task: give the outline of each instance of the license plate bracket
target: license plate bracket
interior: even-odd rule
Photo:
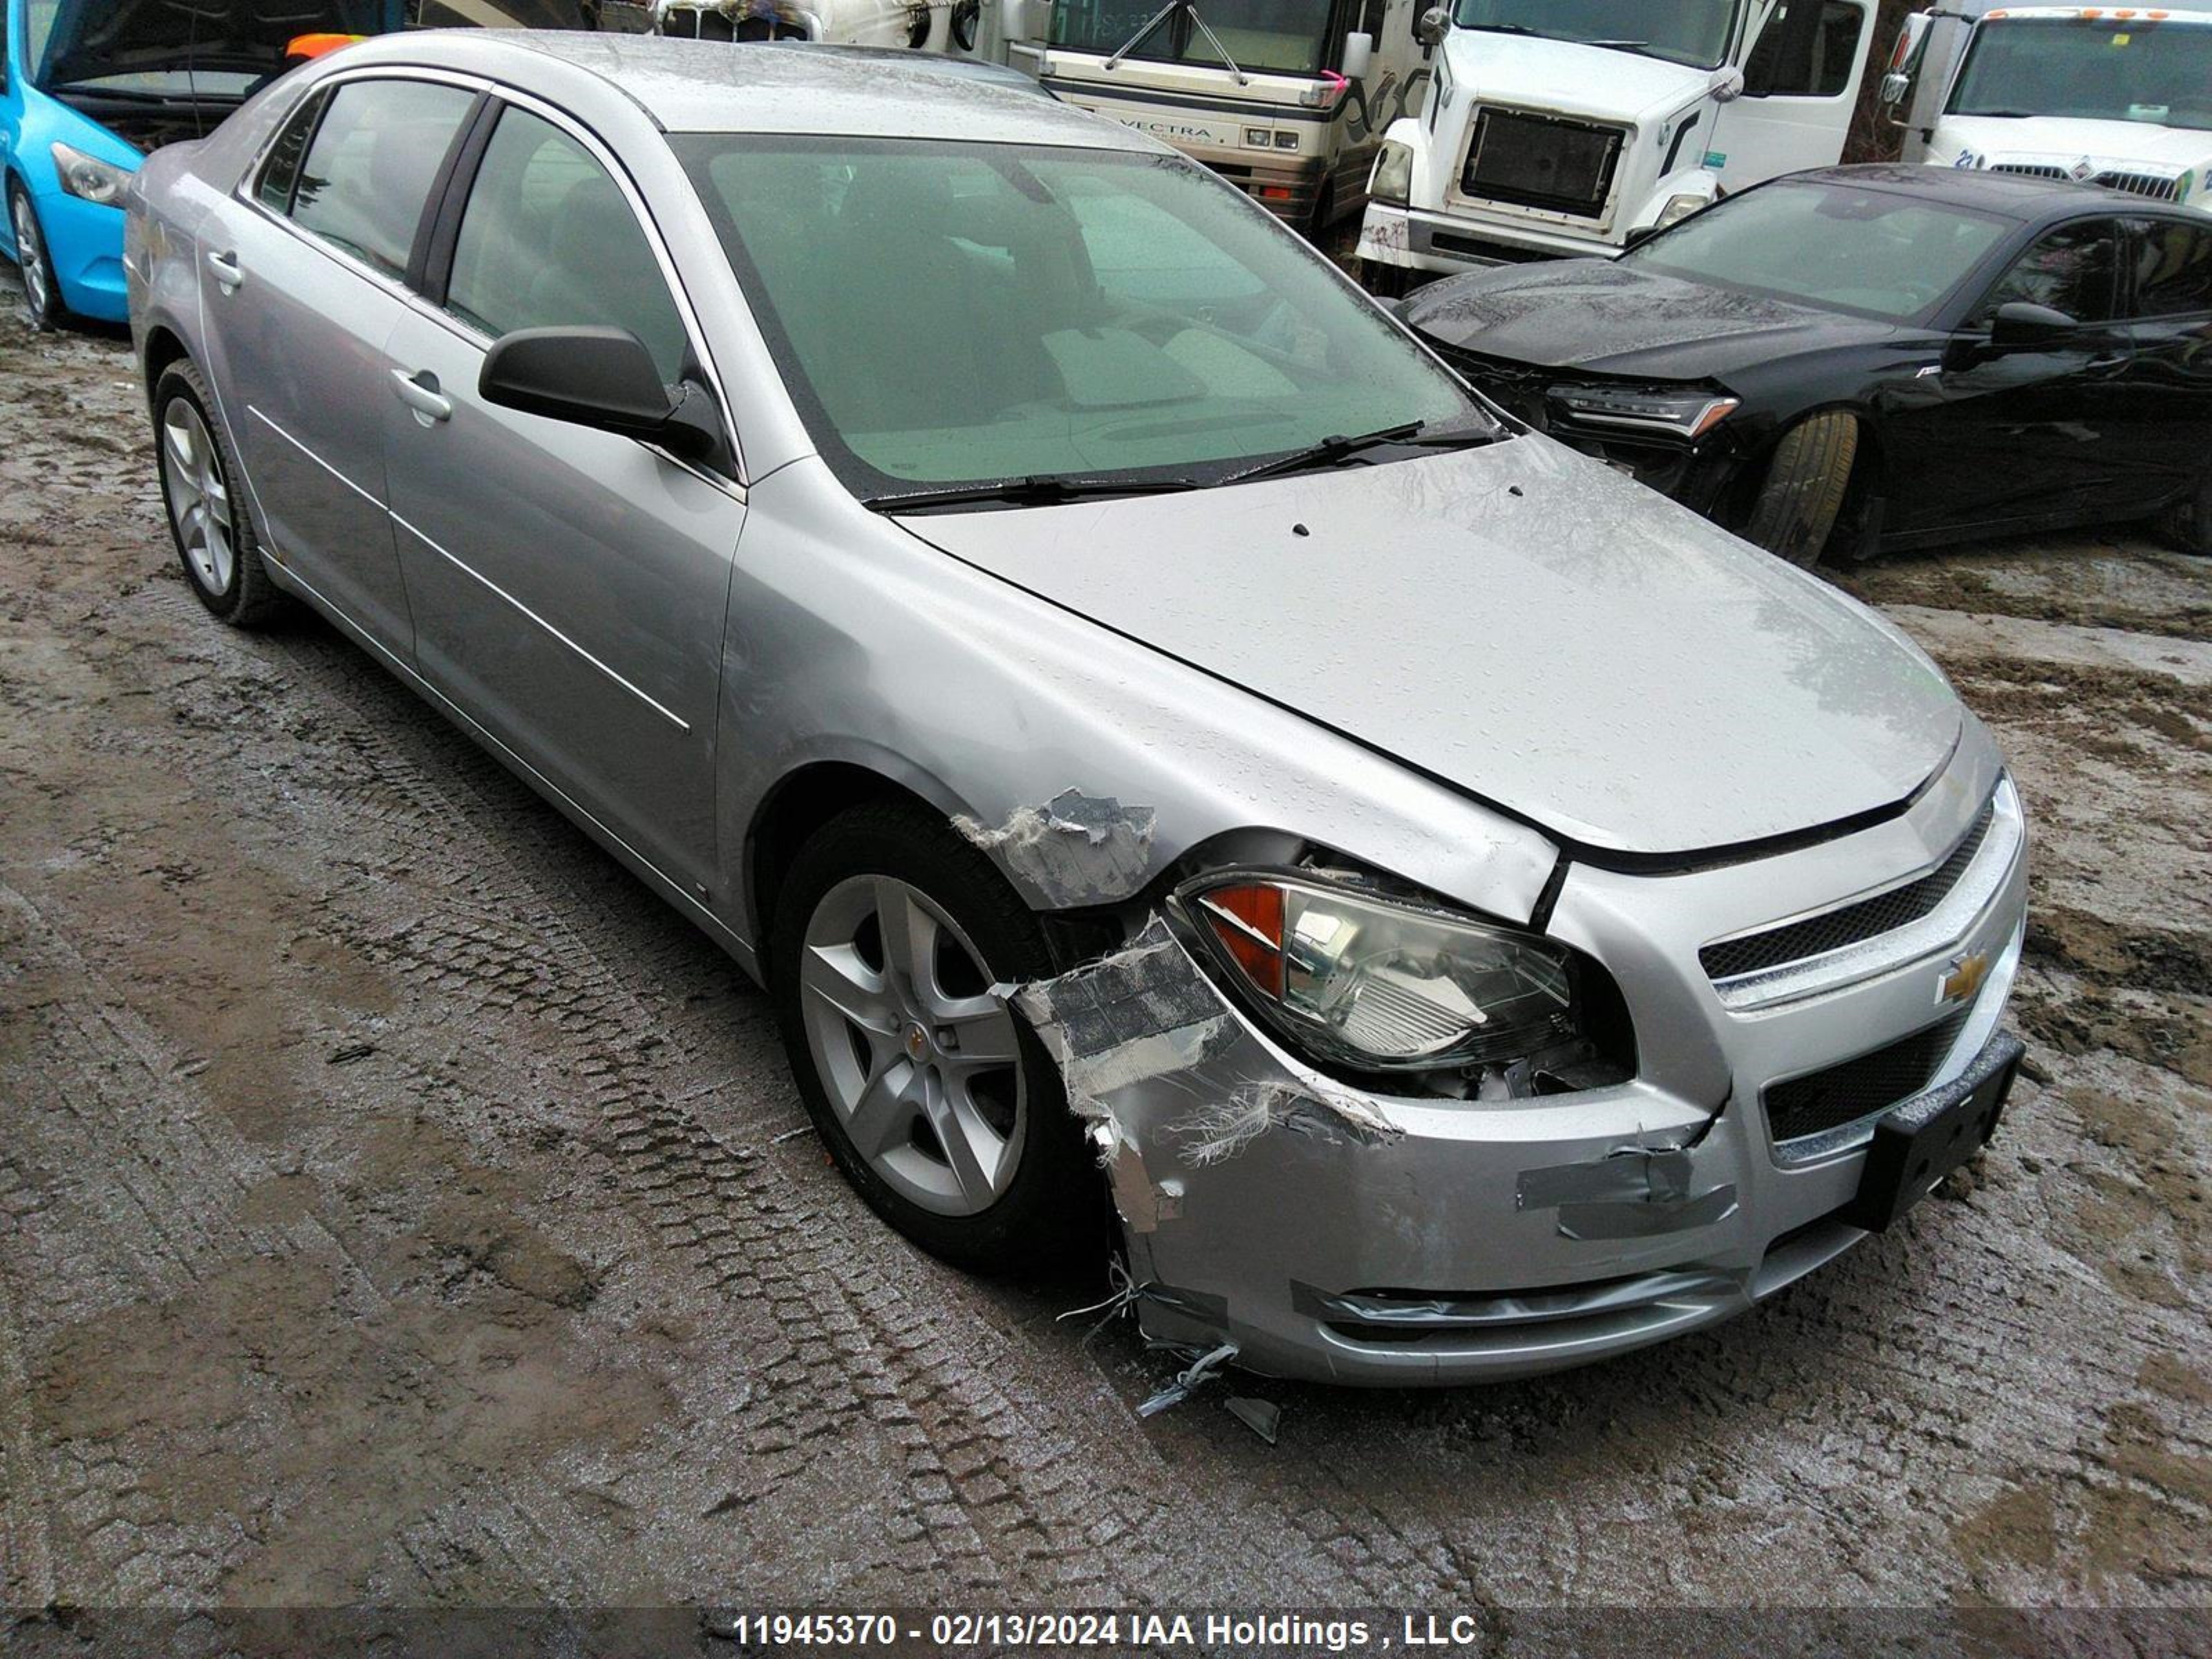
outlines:
[[[1870,1231],[1885,1231],[1990,1139],[2003,1114],[2025,1047],[2017,1039],[2002,1035],[1984,1048],[1967,1072],[1951,1084],[1899,1104],[1877,1121],[1857,1193],[1837,1218]]]

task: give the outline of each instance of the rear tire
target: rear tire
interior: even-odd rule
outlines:
[[[2193,495],[2166,509],[2156,520],[2158,531],[2182,552],[2199,556],[2212,556],[2212,471],[2209,471]]]
[[[220,423],[210,413],[214,401],[196,368],[182,358],[164,368],[156,383],[153,403],[154,432],[164,505],[187,584],[210,612],[230,626],[250,629],[264,627],[283,615],[292,603],[268,574],[251,516],[235,482],[244,476]]]
[[[935,1256],[973,1271],[994,1273],[1054,1273],[1103,1258],[1108,1246],[1103,1183],[1069,1109],[1057,1068],[1033,1031],[988,991],[993,985],[1048,977],[1056,970],[1038,921],[988,860],[919,804],[880,801],[855,807],[833,819],[803,845],[781,885],[769,931],[769,979],[794,1080],[823,1145],[862,1198],[890,1224]]]
[[[58,326],[64,315],[58,283],[40,222],[27,191],[19,181],[10,179],[6,185],[10,228],[17,250],[17,262],[24,292],[20,311],[27,326],[34,332],[48,331]]]
[[[1790,429],[1776,446],[1765,478],[1741,534],[1747,539],[1794,564],[1810,568],[1822,559],[1845,501],[1859,445],[1860,428],[1856,416],[1843,410],[1813,415]]]

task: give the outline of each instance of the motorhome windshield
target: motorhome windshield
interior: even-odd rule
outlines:
[[[2212,130],[2212,22],[2153,21],[2110,14],[2101,18],[1992,18],[1978,27],[1948,105],[1948,112],[1962,116],[2049,117],[2133,121],[2172,127]]]
[[[1452,21],[1457,28],[1538,37],[1572,43],[1598,45],[1701,68],[1717,67],[1727,59],[1741,0],[1458,0]]]
[[[1125,51],[1127,58],[1225,68],[1222,52],[1240,70],[1316,76],[1325,67],[1331,0],[1188,0],[1139,40],[1135,37],[1159,14],[1166,0],[1056,0],[1052,11],[1050,45],[1071,50],[1109,55]]]

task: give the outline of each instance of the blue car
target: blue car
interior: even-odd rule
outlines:
[[[312,33],[378,33],[402,27],[403,0],[2,0],[0,51],[0,178],[4,178],[7,211],[0,222],[0,250],[21,267],[27,317],[35,329],[53,326],[66,313],[111,323],[126,319],[121,198],[126,181],[151,149],[209,132],[250,94],[285,70],[289,42]]]

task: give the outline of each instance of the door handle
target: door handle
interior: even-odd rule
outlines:
[[[226,293],[234,291],[244,282],[244,274],[234,253],[210,251],[205,256],[205,263],[208,269]]]
[[[2128,354],[2119,353],[2090,359],[2084,366],[2087,370],[2102,371],[2124,367],[2130,360]]]
[[[395,368],[391,371],[396,395],[412,410],[425,425],[450,419],[453,409],[452,403],[437,391],[435,379],[426,372],[413,373]]]

